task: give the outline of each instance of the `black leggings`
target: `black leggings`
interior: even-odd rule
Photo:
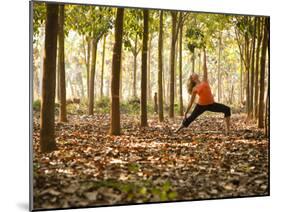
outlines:
[[[201,105],[197,104],[194,109],[190,116],[182,121],[182,125],[185,127],[188,127],[196,118],[206,111],[217,112],[219,112],[224,113],[224,117],[229,117],[231,116],[231,112],[230,107],[227,106],[219,103],[212,103],[214,104],[205,105]]]

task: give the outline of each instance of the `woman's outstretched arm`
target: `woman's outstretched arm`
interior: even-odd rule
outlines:
[[[188,105],[186,111],[184,115],[186,117],[192,106],[195,99],[196,93],[194,92],[192,92],[192,95]]]
[[[208,81],[207,65],[206,62],[206,52],[204,47],[203,52],[204,55],[203,60],[204,60],[203,65],[203,72],[204,70],[203,77],[203,81]]]

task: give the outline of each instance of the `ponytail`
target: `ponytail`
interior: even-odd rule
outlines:
[[[190,77],[188,81],[187,88],[188,88],[188,92],[191,96],[194,86],[195,88],[196,83],[193,81],[191,77]]]

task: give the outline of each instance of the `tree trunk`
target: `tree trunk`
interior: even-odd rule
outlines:
[[[175,48],[175,60],[174,65],[175,63],[174,74],[174,103],[177,99],[177,71],[178,61],[177,63],[178,59],[178,55],[179,51],[178,52],[179,47],[178,49],[178,43],[180,43],[176,41]]]
[[[58,59],[59,61],[58,66],[59,77],[60,84],[59,82],[60,87],[59,89],[60,93],[59,98],[60,96],[60,114],[59,118],[60,122],[67,122],[66,107],[66,92],[65,73],[65,66],[64,47],[64,5],[60,5],[59,8],[59,55]]]
[[[264,93],[265,77],[265,73],[266,57],[266,53],[268,42],[268,31],[269,19],[267,18],[265,18],[265,22],[264,29],[262,45],[261,53],[260,68],[260,80],[259,105],[259,111],[258,126],[259,128],[263,128],[264,126]]]
[[[172,20],[172,33],[171,40],[170,59],[170,98],[169,113],[169,117],[172,118],[174,117],[174,92],[175,88],[174,84],[175,80],[174,81],[175,73],[175,56],[176,38],[176,32],[177,16],[177,12],[171,12]]]
[[[180,29],[179,46],[179,115],[182,116],[183,116],[183,105],[182,88],[182,36],[183,26],[181,26]],[[200,59],[199,60],[200,62]]]
[[[134,65],[133,80],[133,96],[135,97],[137,96],[136,89],[136,78],[137,62],[137,47],[138,37],[136,34],[135,41],[135,49],[134,47],[135,51],[133,52],[134,60]]]
[[[163,48],[163,12],[161,9],[160,14],[159,28],[158,53],[158,114],[159,120],[161,123],[164,119],[163,110],[163,78],[162,80],[163,74],[163,58],[162,54]]]
[[[240,56],[240,104],[243,104],[243,89],[244,91],[243,86],[243,61],[241,55]]]
[[[256,57],[256,61],[255,80],[255,84],[254,107],[254,116],[256,120],[258,117],[258,109],[259,101],[258,103],[259,91],[259,71],[260,59],[259,61],[260,51],[261,37],[262,37],[260,32],[261,30],[261,21],[259,17],[257,17],[257,42]]]
[[[249,40],[247,35],[245,35],[245,59],[246,63],[245,61],[246,75],[246,102],[247,114],[249,118],[250,105],[249,102],[250,95],[249,90],[250,92],[250,79],[249,62],[249,56],[248,58],[249,52]]]
[[[218,102],[222,101],[221,100],[221,53],[222,47],[221,49],[222,43],[222,33],[220,33],[219,38],[219,49],[218,64],[218,74],[217,78],[218,82],[218,88],[217,86],[218,92]]]
[[[104,71],[104,67],[105,53],[106,37],[106,33],[104,36],[103,45],[102,60],[101,75],[101,79],[100,94],[101,99],[103,96],[103,83]]]
[[[124,8],[118,8],[115,23],[115,43],[113,49],[112,68],[111,89],[111,117],[110,134],[113,135],[120,135],[120,105],[119,94],[120,74],[122,54],[122,44],[123,30],[123,26]]]
[[[155,91],[154,96],[154,113],[158,113],[158,105],[157,94]]]
[[[200,76],[201,72],[201,52],[199,48],[198,59],[198,73]]]
[[[268,137],[269,135],[269,86],[268,86],[266,98],[266,107],[265,111],[266,109],[265,114],[265,136]]]
[[[152,101],[152,97],[151,93],[152,95],[151,86],[151,49],[152,37],[150,37],[148,43],[148,58],[147,73],[147,77],[148,75],[147,79],[148,97],[148,101]]]
[[[148,24],[149,14],[148,10],[143,10],[143,17],[144,15],[143,24],[143,37],[142,54],[141,79],[141,126],[143,127],[148,125],[147,122],[147,57],[148,37]]]
[[[60,83],[60,72],[59,65],[60,61],[61,60],[57,59],[57,63],[56,70],[57,71],[56,76],[56,102],[59,103],[60,101],[60,86],[61,88]],[[58,58],[60,53],[59,50],[60,52],[59,48],[59,44],[58,42],[57,47],[57,56]],[[58,31],[58,35],[59,37],[60,30],[59,28],[61,27],[59,26]],[[59,43],[59,38],[58,37],[57,43],[58,41]],[[59,22],[57,23],[59,24]]]
[[[191,59],[192,61],[192,74],[194,74],[195,70],[195,48],[192,53]]]
[[[250,88],[250,92],[249,107],[250,105],[249,112],[249,118],[253,119],[253,110],[254,104],[253,106],[254,96],[254,82],[255,66],[255,49],[256,37],[255,39],[256,31],[256,19],[255,17],[254,24],[254,35],[252,43],[252,53],[251,58],[252,56],[251,63],[251,79]]]
[[[83,82],[82,72],[81,71],[79,72],[77,77],[78,77],[77,81],[79,82],[81,93],[81,98],[80,96],[81,99],[85,97],[84,91],[84,87]]]
[[[43,80],[43,72],[44,60],[45,50],[44,45],[45,47],[45,41],[44,37],[46,32],[45,33],[45,29],[42,29],[40,33],[40,39],[42,40],[41,45],[42,49],[41,47],[40,58],[40,62],[39,79],[39,96],[42,96]]]
[[[89,97],[90,95],[89,96],[90,90],[89,92],[90,77],[90,60],[91,56],[90,58],[91,54],[91,40],[89,37],[87,40],[87,63],[86,62],[87,66],[87,91],[88,100],[89,102]]]
[[[90,76],[89,93],[89,98],[88,111],[88,115],[93,115],[94,101],[94,97],[95,73],[96,61],[97,47],[98,41],[95,39],[93,39],[92,42],[92,56],[91,71]]]
[[[123,76],[123,72],[122,69],[123,71],[122,64],[123,58],[121,58],[120,64],[121,62],[120,67],[121,67],[120,70],[120,78],[119,82],[120,80],[119,85],[119,100],[122,101],[122,93],[123,89],[122,85],[123,79],[122,81]],[[122,54],[121,56],[123,56]]]
[[[54,122],[55,124],[55,94],[56,72],[57,43],[58,25],[58,5],[54,4],[47,4],[47,9],[45,31],[45,54],[43,68],[43,77],[41,107],[41,111],[40,118],[41,116],[40,131],[40,149],[43,153],[52,151],[56,149]]]

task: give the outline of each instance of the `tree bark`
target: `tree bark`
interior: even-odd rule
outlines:
[[[86,62],[87,66],[87,93],[88,99],[89,101],[89,95],[90,97],[89,92],[90,76],[90,60],[91,56],[90,58],[91,54],[91,40],[89,37],[87,40],[87,64]]]
[[[180,29],[179,46],[179,115],[182,116],[183,116],[183,105],[182,88],[182,38],[183,26],[181,26]]]
[[[58,5],[52,4],[47,4],[47,9],[45,31],[45,54],[43,66],[43,73],[42,92],[41,107],[41,111],[40,118],[41,116],[40,129],[40,149],[42,153],[50,152],[56,149],[54,122],[55,124],[55,115],[54,111],[55,105],[55,94],[56,72],[57,43],[58,25]]]
[[[221,100],[221,51],[222,47],[221,49],[222,41],[222,34],[220,31],[219,40],[219,49],[218,64],[218,71],[217,75],[218,74],[217,78],[218,82],[218,88],[217,86],[218,92],[218,102],[222,101]]]
[[[178,48],[179,50],[178,43],[180,42],[176,41],[175,48],[175,60],[174,65],[175,63],[174,74],[174,102],[176,102],[177,98],[177,74],[178,58],[178,52],[179,54]]]
[[[65,65],[64,46],[64,5],[60,5],[59,8],[59,60],[58,66],[59,74],[59,82],[60,89],[59,87],[60,96],[59,94],[60,100],[60,113],[59,118],[60,122],[67,122],[66,107],[66,92],[65,73]]]
[[[170,57],[170,98],[169,113],[169,117],[172,118],[174,117],[174,92],[175,88],[174,84],[175,70],[175,56],[176,38],[176,32],[177,16],[177,12],[171,12],[172,20],[172,34],[171,38]]]
[[[262,45],[261,57],[260,64],[260,86],[259,105],[259,111],[258,126],[259,128],[263,128],[264,126],[264,97],[265,73],[266,57],[266,53],[268,42],[268,33],[269,19],[267,18],[265,18],[265,22],[264,29]]]
[[[57,63],[56,70],[57,71],[56,76],[56,102],[58,102],[59,104],[60,100],[60,86],[61,88],[60,83],[60,74],[59,65],[60,61],[61,60],[57,59]],[[59,48],[59,44],[58,42],[57,47],[57,56],[58,58],[60,53],[59,50],[60,52]],[[58,35],[59,37],[60,30],[59,28],[61,27],[59,26],[58,31]],[[57,43],[58,41],[59,43],[59,38],[58,37]],[[59,24],[59,22],[57,23]]]
[[[199,48],[198,59],[198,73],[200,76],[201,72],[201,52]]]
[[[92,58],[91,69],[90,76],[89,93],[89,98],[88,111],[88,115],[93,115],[94,103],[94,97],[95,73],[96,63],[97,45],[98,44],[97,40],[93,39],[92,42]]]
[[[191,59],[192,61],[192,74],[194,74],[195,70],[195,48],[192,53]]]
[[[164,118],[163,111],[163,78],[162,80],[163,74],[163,58],[162,54],[163,50],[163,12],[161,9],[160,14],[159,28],[158,53],[158,117],[160,122],[163,122]]]
[[[246,76],[246,102],[247,114],[249,118],[250,105],[249,102],[250,95],[249,90],[250,92],[250,79],[249,62],[249,56],[248,58],[249,52],[249,39],[247,35],[245,35],[245,58],[246,62],[245,60]]]
[[[135,41],[135,48],[134,48],[135,50],[133,54],[134,58],[134,65],[133,80],[133,96],[135,97],[137,96],[136,89],[136,78],[137,62],[137,53],[138,55],[137,51],[137,47],[138,37],[136,34]]]
[[[260,52],[261,36],[262,38],[260,31],[261,33],[261,21],[259,17],[257,17],[257,42],[256,57],[256,61],[255,80],[254,105],[254,116],[256,120],[258,118],[258,114],[259,96],[259,73],[260,59],[259,61],[260,56]]]
[[[244,91],[243,86],[243,66],[244,68],[242,58],[240,54],[240,104],[243,104],[243,89]]]
[[[148,87],[147,85],[148,93],[148,101],[152,101],[151,88],[151,69],[150,71],[151,67],[151,47],[152,39],[150,36],[148,43],[148,58],[147,73],[147,81]]]
[[[158,113],[158,105],[157,94],[155,91],[154,96],[154,113]]]
[[[253,119],[253,110],[254,104],[253,106],[254,96],[254,82],[255,66],[255,51],[256,37],[255,39],[256,31],[256,19],[255,17],[254,24],[254,34],[252,44],[252,53],[251,58],[252,56],[251,63],[251,79],[250,88],[250,92],[249,107],[250,105],[249,112],[249,118]]]
[[[101,79],[100,94],[101,99],[103,96],[103,83],[104,71],[104,67],[105,53],[106,37],[106,33],[104,36],[103,45],[102,60],[101,75]]]
[[[147,58],[148,38],[148,27],[149,27],[148,23],[149,15],[149,11],[147,10],[143,10],[143,17],[144,15],[143,22],[143,35],[142,54],[142,62],[141,71],[142,69],[141,76],[141,126],[143,127],[148,125],[147,122]]]
[[[119,85],[119,100],[122,101],[123,87],[122,88],[123,83],[122,85],[123,79],[123,73],[125,73],[121,70],[123,70],[122,65],[123,57],[122,59],[123,55],[121,55],[121,60],[120,64],[121,62],[120,67],[121,67],[120,70],[120,78],[119,82],[120,80]]]
[[[81,99],[84,98],[85,94],[84,93],[84,88],[83,81],[82,72],[80,71],[77,76],[77,82],[79,83],[81,92],[81,96],[80,97]]]
[[[115,43],[113,48],[112,69],[111,90],[111,117],[110,134],[113,135],[120,135],[121,132],[120,127],[120,105],[119,94],[120,74],[122,54],[122,44],[123,30],[123,26],[124,8],[118,8],[115,23]]]
[[[265,111],[266,109],[265,114],[265,136],[268,137],[269,135],[269,85],[268,87],[266,97],[266,106]]]

